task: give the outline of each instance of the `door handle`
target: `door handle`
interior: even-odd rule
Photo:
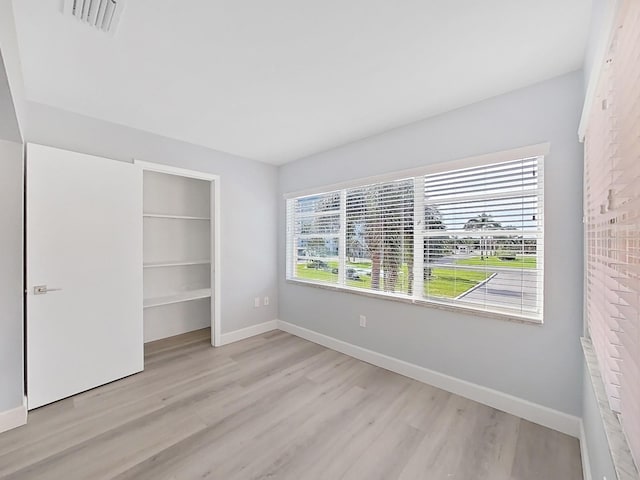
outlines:
[[[62,290],[62,288],[48,288],[47,285],[39,285],[33,287],[33,294],[36,295],[40,295],[45,294],[49,292],[58,291]]]

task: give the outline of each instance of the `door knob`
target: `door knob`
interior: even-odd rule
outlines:
[[[47,285],[39,285],[33,287],[33,294],[36,295],[40,295],[45,294],[49,292],[62,290],[62,288],[48,288]]]

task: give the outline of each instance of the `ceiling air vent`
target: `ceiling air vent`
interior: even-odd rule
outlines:
[[[105,32],[111,33],[115,32],[119,18],[123,8],[124,0],[64,0],[64,14],[71,15],[80,21]]]

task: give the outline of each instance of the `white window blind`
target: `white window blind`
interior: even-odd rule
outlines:
[[[339,254],[342,249],[341,242],[341,228],[342,216],[340,192],[330,192],[296,199],[289,202],[287,216],[292,221],[288,227],[290,238],[290,249],[288,257],[294,262],[288,262],[288,276],[296,277],[308,273],[317,281],[329,283],[338,283],[338,262]]]
[[[471,303],[482,309],[515,311],[524,314],[542,315],[543,250],[543,178],[540,158],[532,158],[426,176],[424,185],[425,209],[431,221],[426,225],[425,240],[425,261],[429,268],[428,275],[447,276],[454,280],[442,288],[436,279],[425,284],[425,293],[428,298],[453,297],[465,303]]]
[[[374,184],[346,190],[346,237],[347,243],[346,282],[349,286],[371,290],[381,290],[392,293],[396,292],[410,295],[413,282],[413,219],[414,185],[413,178],[398,181]]]
[[[585,138],[585,191],[587,311],[588,327],[612,409],[620,414],[620,420],[637,465],[640,460],[640,276],[640,2],[625,0],[621,4],[610,51],[600,79],[595,103],[589,118]]]
[[[287,199],[287,278],[313,283],[333,285],[347,289],[400,297],[422,302],[429,302],[541,320],[542,316],[543,276],[543,180],[542,157],[532,157],[375,183]]]

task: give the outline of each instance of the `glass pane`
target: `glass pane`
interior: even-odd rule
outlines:
[[[319,212],[328,212],[332,211],[339,212],[340,206],[340,191],[326,193],[299,198],[295,199],[294,210],[297,216],[302,216],[312,214]]]
[[[338,256],[339,241],[338,237],[327,238],[319,237],[298,239],[297,246],[297,250],[295,276],[298,278],[322,282],[333,283],[337,283],[338,279],[338,267],[339,263]]]
[[[475,270],[468,270],[458,267],[454,264],[449,265],[443,264],[425,266],[424,274],[424,288],[425,296],[440,299],[456,299],[463,295],[471,293],[479,284],[487,279],[491,275],[487,272]]]
[[[346,252],[347,256],[345,278],[347,285],[360,288],[397,293],[411,294],[413,262],[413,221],[414,199],[413,178],[399,181],[371,185],[348,190],[346,202]]]
[[[537,229],[541,226],[541,217],[537,194],[497,199],[485,199],[461,201],[449,201],[445,203],[431,203],[431,208],[437,211],[445,221],[447,229],[452,230],[486,231],[491,230],[506,230],[529,231]],[[428,195],[427,201],[432,200]]]
[[[297,218],[295,226],[295,231],[297,235],[322,234],[335,234],[339,233],[340,227],[340,221],[339,214],[329,214],[327,215]]]
[[[469,303],[490,308],[505,309],[527,312],[536,312],[538,307],[537,292],[539,287],[538,283],[541,279],[535,270],[503,270],[493,269],[485,272],[488,280],[474,289],[459,296],[458,300],[464,303]]]
[[[541,303],[542,287],[542,266],[539,261],[542,257],[542,204],[539,195],[541,177],[537,157],[504,163],[425,176],[424,197],[425,206],[424,251],[424,290],[427,297],[459,303],[467,303],[477,308],[536,312]]]
[[[481,194],[489,194],[495,197],[509,196],[527,191],[535,191],[538,186],[539,169],[537,158],[528,158],[479,167],[475,167],[434,174],[425,176],[425,188],[431,198],[436,202],[460,201],[466,199],[471,199]]]
[[[475,234],[471,235],[453,235],[446,240],[448,250],[445,255],[440,255],[439,246],[429,248],[428,244],[439,240],[435,238],[425,238],[425,296],[444,299],[453,299],[460,303],[469,303],[476,307],[481,307],[514,310],[522,312],[536,312],[540,304],[538,296],[542,293],[542,272],[538,265],[538,257],[542,252],[542,241],[535,238],[528,238],[520,235],[491,237],[487,235]],[[439,253],[430,257],[426,253],[435,250]]]
[[[457,265],[476,266],[481,266],[493,268],[537,269],[538,240],[520,235],[501,235],[492,237],[480,235],[475,236],[452,236],[450,240],[453,246],[453,259]]]

